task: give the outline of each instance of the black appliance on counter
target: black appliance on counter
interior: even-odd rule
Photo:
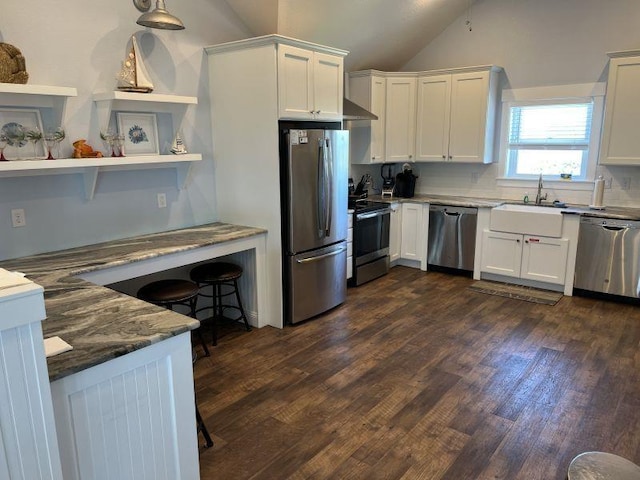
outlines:
[[[364,199],[350,199],[349,208],[354,209],[353,234],[353,277],[348,281],[348,286],[357,286],[384,275],[389,272],[389,257],[390,209],[388,203],[371,201]]]
[[[393,164],[383,164],[381,167],[381,175],[382,179],[381,196],[384,197],[388,196],[390,197],[394,195],[395,185],[396,181],[393,175]]]
[[[397,174],[396,178],[395,193],[397,197],[408,198],[412,198],[414,195],[417,176],[413,174],[412,170],[408,164],[403,165],[403,171]]]

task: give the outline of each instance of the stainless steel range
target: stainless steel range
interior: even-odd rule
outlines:
[[[389,205],[383,202],[360,200],[349,206],[354,209],[353,236],[353,247],[354,251],[353,258],[353,276],[349,282],[349,286],[357,286],[386,274],[389,269],[389,253],[390,209]]]

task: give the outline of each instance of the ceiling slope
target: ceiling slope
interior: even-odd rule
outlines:
[[[253,0],[225,0],[255,36],[275,33],[351,51],[345,61],[345,70],[350,71],[371,68],[390,71],[399,70],[456,19],[470,7],[472,0]]]

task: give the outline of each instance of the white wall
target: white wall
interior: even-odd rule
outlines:
[[[115,89],[115,79],[130,36],[135,33],[157,93],[169,93],[199,97],[199,105],[188,110],[184,131],[185,142],[190,152],[203,153],[203,161],[196,163],[186,190],[179,191],[176,186],[175,170],[168,169],[105,173],[100,175],[94,199],[86,202],[80,174],[0,179],[0,260],[112,239],[206,223],[217,219],[214,185],[214,168],[208,95],[207,59],[202,47],[250,36],[246,28],[223,0],[167,1],[167,9],[181,19],[187,27],[184,31],[168,31],[144,28],[134,23],[140,14],[131,0],[102,1],[70,0],[3,0],[1,11],[0,41],[16,45],[25,57],[31,84],[77,87],[78,97],[69,99],[64,127],[67,133],[66,156],[71,154],[71,141],[84,137],[95,149],[102,149],[95,109],[91,96],[94,91]],[[14,208],[25,208],[27,227],[11,228],[10,210]],[[156,194],[160,192],[166,193],[168,206],[165,210],[156,208]]]
[[[513,89],[538,86],[606,82],[608,59],[606,52],[640,48],[640,3],[635,0],[476,0],[471,10],[472,32],[465,26],[466,14],[461,16],[401,70],[414,71],[487,64],[499,65],[504,68],[503,87]],[[420,174],[416,189],[425,193],[475,195],[485,197],[522,199],[525,191],[532,193],[532,184],[517,188],[498,187],[495,178],[503,175],[504,165],[499,163],[486,166],[436,164],[413,167]],[[613,179],[613,188],[605,190],[604,200],[607,205],[640,205],[640,168],[621,167],[599,168],[597,173]],[[558,198],[564,201],[589,204],[591,191],[548,190],[550,200]],[[627,176],[631,179],[631,190],[621,190],[620,185]],[[371,171],[379,182],[379,167]],[[360,175],[362,170],[355,167],[352,173]],[[477,182],[472,181],[472,173],[478,176]]]

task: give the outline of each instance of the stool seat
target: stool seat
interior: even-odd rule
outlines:
[[[604,480],[640,480],[640,467],[632,462],[622,457],[613,454],[602,452],[585,452],[575,457],[570,464],[567,478],[570,480],[591,480],[595,479]]]
[[[195,283],[191,281],[179,279],[165,279],[152,282],[141,287],[137,293],[137,297],[144,301],[172,310],[175,305],[181,305],[189,308],[189,315],[196,319],[196,313],[197,299],[199,291],[199,286]],[[200,327],[195,332],[200,338],[201,343],[206,356],[211,355],[202,336]]]
[[[242,267],[232,263],[217,261],[199,265],[190,270],[190,277],[201,289],[199,295],[204,298],[212,299],[212,305],[202,307],[195,312],[197,313],[211,308],[213,316],[206,320],[211,322],[213,338],[213,345],[217,345],[217,322],[225,320],[233,322],[243,321],[247,331],[251,330],[239,293],[238,282],[243,273]],[[230,318],[224,314],[229,310],[238,314],[237,318]],[[225,303],[224,299],[230,296],[235,297],[235,304]],[[204,287],[212,287],[212,294],[205,293]]]
[[[161,303],[159,304],[182,302],[186,301],[196,296],[199,290],[198,286],[194,283],[187,280],[173,279],[166,279],[153,282],[142,287],[138,292],[138,297],[143,300],[153,303]]]
[[[214,262],[200,265],[192,269],[190,273],[190,278],[194,281],[200,283],[210,283],[231,281],[240,278],[243,272],[242,268],[239,266],[234,264],[223,262]]]

